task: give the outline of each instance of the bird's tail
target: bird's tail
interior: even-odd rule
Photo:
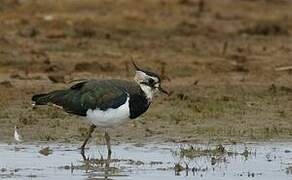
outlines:
[[[62,105],[59,103],[61,103],[63,98],[67,93],[67,91],[65,90],[57,90],[59,91],[55,91],[45,94],[37,94],[32,96],[33,105],[45,105],[49,103],[52,103],[58,105]]]

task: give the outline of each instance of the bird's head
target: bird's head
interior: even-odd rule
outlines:
[[[148,71],[142,69],[136,65],[134,61],[132,61],[136,71],[135,77],[135,81],[139,84],[141,88],[145,93],[148,98],[152,99],[153,95],[157,93],[157,92],[161,92],[168,95],[170,94],[162,88],[161,85],[161,79],[159,75],[155,73]]]

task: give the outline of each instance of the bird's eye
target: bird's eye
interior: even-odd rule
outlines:
[[[153,83],[154,85],[154,80],[150,78],[148,81],[150,82],[148,83],[152,85]]]

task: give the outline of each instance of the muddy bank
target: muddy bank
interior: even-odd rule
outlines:
[[[112,130],[113,139],[118,142],[196,142],[200,141],[241,142],[248,140],[271,140],[292,139],[292,104],[291,69],[287,68],[291,66],[292,46],[291,40],[292,24],[291,10],[292,2],[287,0],[273,1],[256,0],[252,1],[239,0],[209,1],[184,0],[152,1],[96,1],[92,0],[82,1],[35,1],[31,0],[19,1],[0,1],[0,142],[13,142],[13,127],[17,125],[26,142],[40,141],[63,142],[79,142],[84,139],[88,125],[79,119],[52,108],[31,109],[30,99],[33,94],[72,86],[69,82],[78,79],[107,78],[132,79],[133,69],[128,61],[133,57],[139,65],[156,71],[162,75],[164,88],[173,93],[170,97],[160,97],[156,99],[147,113],[137,120]],[[104,133],[100,129],[93,137],[99,137]]]

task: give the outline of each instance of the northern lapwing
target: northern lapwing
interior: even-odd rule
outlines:
[[[133,62],[136,72],[134,79],[134,81],[121,80],[117,79],[101,80],[85,80],[74,85],[68,89],[55,91],[43,94],[37,94],[32,97],[33,105],[52,105],[63,109],[65,112],[83,117],[92,123],[87,136],[81,147],[81,154],[85,160],[84,149],[93,132],[96,127],[111,128],[138,117],[142,114],[147,111],[152,101],[155,94],[159,91],[168,95],[168,92],[162,89],[160,76],[155,73],[141,69]],[[107,131],[105,129],[105,138],[107,145],[108,153],[109,157],[111,153],[110,141],[110,137]]]

